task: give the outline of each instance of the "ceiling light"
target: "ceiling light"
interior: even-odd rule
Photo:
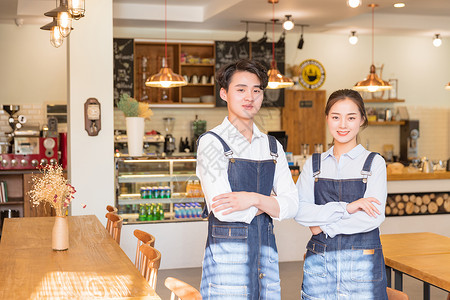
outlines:
[[[70,33],[72,29],[72,16],[69,11],[68,6],[67,0],[60,0],[60,5],[54,9],[43,14],[46,15],[44,16],[56,18],[58,27],[62,36],[67,37]]]
[[[267,36],[267,23],[263,23],[265,24],[265,30],[262,38],[261,38],[255,43],[258,45],[260,45],[266,43],[268,37]]]
[[[380,91],[392,89],[392,86],[387,82],[378,77],[376,73],[376,69],[374,63],[374,8],[379,5],[371,4],[368,6],[372,8],[372,63],[370,69],[370,73],[364,80],[357,82],[353,89],[359,91],[375,92]]]
[[[83,0],[68,0],[68,5],[69,11],[74,19],[77,20],[78,20],[85,15],[85,1]]]
[[[269,3],[272,3],[272,10],[273,14],[272,23],[272,56],[271,67],[268,73],[268,89],[280,89],[290,87],[294,85],[293,80],[281,74],[277,68],[277,64],[275,60],[275,41],[274,36],[275,20],[276,22],[275,15],[275,3],[279,1],[275,0],[268,0]]]
[[[283,28],[288,31],[293,29],[294,27],[294,23],[290,18],[293,16],[291,15],[285,15],[285,20],[283,24]]]
[[[436,48],[437,47],[441,46],[442,42],[441,37],[440,39],[440,34],[435,34],[435,36],[433,40],[433,44]]]
[[[445,87],[446,90],[450,90],[450,81]]]
[[[356,35],[356,31],[351,31],[351,33],[349,37],[349,42],[352,46],[353,45],[357,44],[358,40],[358,36]]]
[[[401,2],[397,2],[399,3],[395,3],[393,6],[396,8],[402,8],[406,6],[405,3]]]
[[[276,47],[283,47],[285,43],[285,39],[286,33],[287,32],[283,31],[282,34],[281,34],[279,39],[276,44]]]
[[[347,5],[352,8],[356,8],[360,6],[361,4],[361,0],[347,0]]]
[[[145,85],[151,87],[167,88],[178,87],[187,85],[186,80],[181,75],[174,73],[167,63],[167,0],[165,0],[165,56],[162,61],[162,67],[158,73],[153,75],[146,80]]]
[[[237,42],[238,45],[241,45],[247,42],[248,40],[248,23],[250,23],[246,21],[245,24],[246,22],[246,29],[245,36],[241,39],[238,41]]]
[[[50,32],[50,41],[52,45],[56,48],[60,47],[61,46],[63,42],[63,38],[61,34],[60,35],[59,25],[58,27],[56,18],[53,18],[53,21],[41,27],[40,28],[40,29],[45,30],[49,30]]]

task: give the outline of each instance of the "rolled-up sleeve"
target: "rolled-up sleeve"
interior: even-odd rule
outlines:
[[[321,228],[325,233],[331,237],[333,237],[339,234],[351,234],[364,232],[368,232],[379,227],[385,218],[385,209],[387,194],[387,187],[386,168],[384,159],[380,156],[376,155],[373,161],[372,170],[372,175],[368,177],[366,191],[363,198],[373,197],[380,201],[380,204],[373,203],[380,213],[376,218],[369,216],[365,211],[360,211],[349,215],[349,218],[340,220],[331,224],[321,226]]]
[[[197,158],[196,175],[200,180],[206,203],[209,212],[211,212],[212,199],[216,196],[226,193],[232,192],[228,179],[228,174],[227,170],[228,166],[228,159],[225,157],[223,147],[220,141],[211,134],[206,134],[200,139],[197,151]],[[256,207],[250,207],[249,209],[238,211],[226,215],[222,215],[224,211],[217,212],[213,211],[216,218],[224,222],[241,222],[250,223],[255,216],[258,210]]]
[[[278,203],[280,210],[279,217],[274,219],[280,221],[284,219],[293,218],[298,210],[298,196],[296,188],[292,178],[284,151],[280,143],[277,140],[278,157],[276,165],[273,186],[273,190],[276,194],[274,197]]]
[[[315,204],[314,191],[314,180],[312,172],[312,160],[310,157],[306,162],[296,184],[299,197],[299,207],[296,215],[294,219],[300,224],[304,226],[319,226],[329,224],[349,217],[346,207],[347,203],[343,202],[329,202],[324,205],[319,205]]]

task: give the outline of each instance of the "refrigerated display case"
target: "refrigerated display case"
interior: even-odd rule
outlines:
[[[152,158],[142,157],[122,157],[115,158],[116,198],[116,205],[118,212],[124,219],[124,223],[156,223],[160,222],[201,221],[201,215],[204,205],[204,200],[199,181],[195,173],[196,159],[191,157]]]

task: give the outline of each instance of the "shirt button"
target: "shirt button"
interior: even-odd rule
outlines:
[[[259,276],[260,279],[263,279],[265,275],[264,273],[260,273]]]

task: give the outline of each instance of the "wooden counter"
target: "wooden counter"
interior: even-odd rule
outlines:
[[[388,174],[387,176],[387,180],[390,181],[412,180],[433,180],[446,179],[450,179],[450,172],[444,172],[440,171],[442,172],[426,173],[419,172],[415,173],[411,173],[393,174]]]
[[[54,217],[24,218],[5,219],[2,238],[0,245],[0,299],[99,299],[103,298],[126,299],[160,299],[121,248],[111,237],[94,215],[68,217],[69,225],[69,249],[65,251],[53,251],[51,245],[51,239]]]

